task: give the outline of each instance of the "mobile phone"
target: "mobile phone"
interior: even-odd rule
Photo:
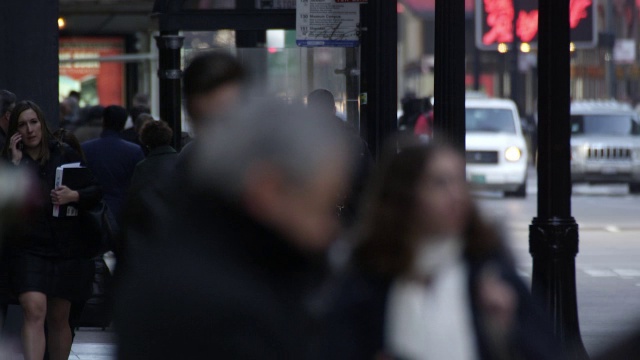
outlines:
[[[19,141],[17,144],[17,149],[21,151],[23,151],[24,145],[22,141]]]

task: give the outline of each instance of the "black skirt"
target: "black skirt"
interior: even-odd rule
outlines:
[[[72,258],[44,257],[21,250],[12,250],[9,255],[9,273],[11,290],[17,296],[23,293],[33,291],[43,293],[50,298],[60,298],[75,302],[85,301],[91,296],[92,284],[95,269],[94,260],[82,258]]]

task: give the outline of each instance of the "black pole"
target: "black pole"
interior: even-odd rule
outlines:
[[[434,119],[434,138],[441,140],[445,140],[462,151],[465,151],[465,85],[464,81],[465,73],[465,12],[464,1],[449,1],[436,1],[435,20],[435,50]]]
[[[519,0],[513,0],[514,16],[512,30],[513,38],[511,51],[509,52],[510,56],[510,98],[514,101],[519,112],[521,113],[520,89],[519,74],[519,43],[517,33],[517,21],[519,9]]]
[[[395,1],[370,1],[365,5],[361,5],[361,21],[363,26],[361,55],[362,59],[362,92],[367,95],[361,96],[361,116],[363,120],[361,124],[361,133],[368,143],[372,154],[378,159],[381,153],[383,141],[397,130],[397,11],[397,5]]]
[[[578,225],[571,214],[570,134],[570,59],[569,0],[539,0],[539,44],[538,59],[539,75],[538,103],[539,125],[538,148],[539,153],[538,170],[538,211],[530,226],[530,252],[533,258],[532,294],[542,300],[551,318],[556,336],[561,340],[569,359],[584,359],[588,358],[581,339],[577,308],[575,273],[575,257],[578,252]]]
[[[480,87],[481,67],[481,63],[480,52],[476,45],[473,48],[473,88],[475,91],[479,91],[481,86]]]
[[[166,121],[173,130],[173,139],[172,144],[178,151],[181,147],[182,124],[181,119],[181,83],[182,74],[181,67],[181,50],[184,38],[183,36],[179,36],[177,31],[163,31],[160,35],[155,37],[159,51],[159,68],[158,73],[160,89],[160,119]]]

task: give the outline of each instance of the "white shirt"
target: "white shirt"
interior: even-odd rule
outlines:
[[[455,240],[444,240],[430,243],[417,253],[414,269],[422,276],[428,276],[432,279],[429,284],[405,278],[398,279],[391,285],[386,314],[386,343],[388,349],[393,355],[412,360],[477,360],[477,354],[468,286],[468,277],[467,268],[461,257],[461,244]]]

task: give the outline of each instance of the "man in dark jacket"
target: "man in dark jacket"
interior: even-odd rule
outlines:
[[[315,260],[326,248],[337,230],[335,207],[346,181],[348,165],[345,142],[337,129],[297,108],[273,102],[238,110],[204,135],[194,152],[193,163],[181,187],[175,189],[175,205],[170,216],[157,224],[152,239],[132,246],[126,272],[121,274],[122,281],[116,306],[116,319],[119,342],[119,359],[309,359],[320,353],[315,346],[321,323],[315,315],[320,269]]]
[[[88,167],[96,177],[103,188],[105,201],[116,219],[120,219],[120,214],[136,164],[144,158],[144,154],[139,146],[121,139],[120,134],[124,127],[127,117],[127,111],[122,107],[113,105],[105,108],[103,118],[103,130],[100,138],[88,141],[82,144],[82,148],[85,154]]]
[[[141,128],[140,142],[150,150],[146,158],[137,164],[131,181],[130,192],[131,196],[135,196],[146,187],[157,183],[168,176],[174,170],[177,159],[177,151],[170,145],[173,134],[172,129],[163,121],[157,121],[151,120]]]
[[[355,158],[355,170],[351,179],[349,191],[345,194],[343,202],[340,205],[340,216],[342,224],[347,228],[353,225],[358,217],[358,210],[360,203],[360,199],[366,185],[368,178],[373,167],[373,159],[366,142],[360,136],[356,128],[339,118],[336,114],[337,113],[333,94],[329,91],[325,89],[316,89],[309,94],[307,100],[307,105],[309,109],[321,116],[329,122],[334,122],[338,127],[342,129],[348,140]]]

